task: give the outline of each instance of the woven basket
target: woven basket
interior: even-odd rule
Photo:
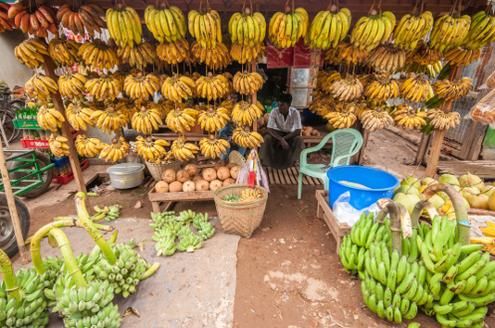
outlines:
[[[220,223],[225,232],[239,235],[246,238],[250,238],[255,229],[259,226],[263,218],[268,196],[266,190],[261,187],[254,187],[263,191],[263,198],[247,202],[237,203],[227,202],[223,200],[223,197],[230,194],[239,195],[243,189],[249,187],[245,185],[230,185],[217,189],[214,193],[214,199]]]
[[[164,164],[157,164],[149,162],[146,161],[145,163],[151,175],[155,181],[161,181],[161,176],[163,172],[167,169],[171,169],[178,170],[180,167],[180,162],[176,161]]]

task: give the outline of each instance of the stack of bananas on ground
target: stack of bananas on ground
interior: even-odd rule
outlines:
[[[38,124],[43,130],[47,130],[55,132],[60,128],[65,120],[64,116],[54,107],[53,103],[48,103],[43,105],[38,109],[37,116],[37,120]]]
[[[252,103],[245,101],[240,101],[234,105],[231,115],[232,116],[232,120],[236,125],[241,126],[250,126],[257,120],[263,116],[264,112],[264,108],[262,104],[258,101],[256,103]]]
[[[369,53],[367,50],[358,48],[352,44],[345,43],[341,43],[338,47],[338,54],[339,60],[343,61],[349,65],[355,65],[364,63],[367,60]]]
[[[51,77],[44,75],[40,73],[35,73],[25,84],[25,91],[27,95],[31,98],[39,98],[37,99],[45,102],[51,100],[51,95],[57,93],[58,89],[58,85]]]
[[[411,106],[404,104],[400,104],[397,108],[393,113],[394,120],[397,125],[407,129],[414,129],[419,130],[427,124],[426,120],[427,112],[423,110],[412,108]]]
[[[105,109],[94,108],[91,116],[91,121],[100,129],[105,132],[114,132],[118,131],[128,124],[128,115],[123,111],[113,104],[107,104]]]
[[[160,90],[160,78],[153,73],[145,74],[139,71],[132,74],[127,75],[124,80],[124,84],[123,89],[127,96],[134,100],[138,100],[143,101],[147,100]]]
[[[194,39],[201,45],[201,47],[210,49],[215,47],[222,42],[221,19],[219,13],[215,10],[209,9],[204,12],[199,12],[195,10],[188,11],[188,26],[189,32]]]
[[[173,141],[170,150],[175,159],[185,162],[190,160],[194,158],[199,151],[199,147],[193,143],[187,142],[185,138],[182,136]]]
[[[300,38],[304,38],[307,34],[309,22],[309,16],[305,9],[300,7],[291,10],[288,6],[283,14],[283,12],[275,12],[271,18],[269,23],[268,34],[271,43],[273,43],[278,48],[288,48],[294,46]]]
[[[138,132],[146,135],[150,135],[153,131],[158,130],[163,123],[161,117],[161,110],[159,105],[155,103],[150,101],[145,104],[140,106],[135,114],[134,113],[131,119],[131,124],[132,128]]]
[[[91,118],[94,111],[92,107],[78,100],[74,100],[67,104],[65,112],[67,119],[68,123],[77,131],[81,130],[86,131],[87,127],[92,125],[93,123]]]
[[[378,75],[375,79],[366,85],[364,93],[367,99],[375,102],[380,103],[390,99],[399,97],[400,91],[400,87],[397,81],[392,79],[386,75]]]
[[[69,147],[68,140],[66,137],[59,135],[51,134],[48,140],[49,146],[51,153],[57,157],[61,157],[70,155],[69,154]]]
[[[230,51],[230,55],[232,59],[242,64],[248,63],[256,60],[262,55],[264,48],[263,44],[259,44],[251,47],[249,46],[244,46],[237,44],[232,44]]]
[[[165,98],[174,102],[182,102],[194,96],[194,91],[196,87],[195,81],[188,76],[180,75],[174,75],[174,76],[166,78],[162,85],[161,90],[162,94]]]
[[[440,130],[445,130],[453,128],[460,124],[460,120],[461,120],[459,112],[445,112],[440,109],[430,109],[427,114],[429,120],[429,124],[435,129]]]
[[[405,50],[412,50],[417,47],[419,42],[424,39],[427,34],[432,30],[434,20],[431,11],[425,11],[418,15],[410,14],[405,14],[401,19],[395,28],[393,37],[394,39],[394,44],[398,47]]]
[[[242,147],[247,148],[258,148],[264,141],[262,135],[255,131],[250,131],[248,127],[238,127],[233,130],[232,138],[233,142]]]
[[[184,133],[190,131],[196,124],[196,119],[198,116],[198,111],[194,109],[190,108],[176,108],[167,114],[166,120],[166,124],[168,128],[175,132],[180,133]]]
[[[199,140],[200,153],[208,159],[216,159],[227,153],[228,149],[230,148],[230,144],[227,140],[219,138],[215,138],[215,136],[211,135],[209,137],[205,137]]]
[[[384,71],[392,73],[400,70],[406,64],[407,54],[405,51],[398,48],[389,43],[382,45],[373,50],[368,59],[368,64],[372,67],[377,71]]]
[[[443,80],[437,80],[433,85],[435,93],[439,98],[449,101],[458,99],[463,97],[467,95],[471,89],[472,85],[472,79],[468,77],[464,77],[460,80],[456,81],[451,81],[447,79]]]
[[[87,80],[85,84],[85,88],[90,95],[97,101],[113,101],[118,97],[121,92],[122,88],[122,83],[121,76],[114,74],[112,75],[107,75],[99,77],[92,78]]]
[[[210,68],[214,70],[224,69],[230,62],[230,58],[228,48],[223,43],[219,43],[213,48],[205,48],[198,43],[199,42],[194,42],[191,48],[192,58],[197,62],[206,64]]]
[[[70,40],[63,40],[58,38],[54,38],[49,42],[48,47],[49,54],[52,59],[59,65],[64,66],[71,66],[80,60],[79,59],[78,54],[78,50],[80,45],[74,41]]]
[[[83,134],[78,134],[75,141],[75,146],[77,153],[81,156],[90,158],[97,157],[100,153],[103,147],[103,143],[97,138],[88,137]]]
[[[342,111],[334,111],[330,112],[324,116],[324,117],[333,128],[338,129],[345,128],[349,128],[353,126],[357,119],[357,117],[355,113],[351,110],[346,110]]]
[[[411,76],[403,81],[400,88],[401,95],[405,98],[411,101],[416,102],[424,102],[431,98],[434,95],[432,86],[426,76],[421,74],[412,74]]]
[[[136,151],[138,155],[148,162],[157,163],[161,162],[166,157],[168,153],[166,149],[170,144],[169,142],[163,139],[157,139],[153,140],[150,136],[145,138],[141,136],[137,136],[135,144],[136,144]]]
[[[329,10],[318,12],[314,18],[309,29],[309,44],[311,48],[325,50],[329,48],[336,48],[341,41],[346,37],[350,28],[351,20],[351,12],[346,8],[342,8],[337,11],[338,7],[333,4]]]
[[[25,40],[15,47],[14,52],[16,58],[22,63],[28,67],[32,69],[40,67],[44,62],[45,60],[43,56],[48,56],[48,47],[44,40],[36,38],[31,38]]]
[[[332,83],[330,90],[332,96],[337,99],[341,101],[351,101],[361,97],[363,93],[363,85],[359,79],[356,76],[350,75],[342,79],[338,80]]]
[[[394,124],[394,120],[384,108],[378,107],[374,109],[369,109],[362,112],[360,116],[361,123],[363,124],[363,128],[372,132],[379,129],[383,129],[393,125]]]
[[[263,78],[260,73],[254,72],[237,72],[233,78],[233,86],[234,90],[243,95],[249,95],[257,93],[262,87],[264,82]]]
[[[380,13],[376,12],[376,10],[372,10],[370,16],[363,16],[357,21],[351,33],[351,43],[356,47],[360,49],[370,51],[377,47],[380,44],[389,40],[395,26],[396,20],[395,15],[389,11],[384,11]]]
[[[225,127],[227,123],[230,119],[228,109],[221,107],[215,108],[210,106],[206,111],[202,111],[199,115],[198,120],[198,124],[200,125],[201,129],[209,133],[214,133],[220,130]]]
[[[186,27],[185,17],[181,9],[175,6],[167,6],[165,2],[161,2],[158,8],[153,5],[148,5],[145,10],[144,15],[145,23],[148,29],[152,32],[153,36],[158,42],[163,43],[165,42],[170,43],[185,39],[187,30]]]
[[[59,7],[56,16],[61,25],[67,28],[77,34],[84,35],[86,31],[91,36],[93,36],[95,32],[101,33],[101,29],[106,27],[105,21],[103,20],[104,12],[100,6],[96,4],[82,4],[76,9],[66,3]]]
[[[266,22],[264,16],[259,12],[254,12],[249,8],[245,8],[243,13],[237,12],[233,13],[228,24],[228,31],[230,35],[232,43],[251,47],[263,43],[266,33]]]
[[[179,40],[172,43],[163,43],[159,44],[156,48],[156,53],[158,58],[168,64],[176,64],[180,63],[189,59],[189,43],[185,40]]]
[[[471,17],[468,15],[464,15],[457,18],[452,15],[446,14],[437,19],[434,24],[430,37],[430,45],[432,49],[444,52],[459,46],[462,44],[469,32],[471,21]]]
[[[127,45],[131,46],[140,44],[142,40],[142,28],[139,16],[135,9],[131,7],[119,4],[116,8],[109,8],[106,12],[106,21],[108,30],[111,37],[119,47],[123,47]]]
[[[61,96],[70,99],[75,98],[79,98],[83,96],[85,92],[85,84],[87,80],[86,76],[78,72],[74,73],[68,72],[58,77],[58,88]]]
[[[118,139],[116,138],[113,139],[111,144],[104,144],[100,152],[99,157],[107,162],[116,162],[126,157],[129,151],[129,145],[121,135]]]
[[[80,46],[78,50],[78,57],[82,59],[83,63],[87,66],[92,69],[96,69],[101,70],[106,69],[110,69],[118,65],[119,61],[116,53],[113,48],[112,48],[99,39],[97,39],[92,42],[85,43]]]
[[[209,101],[218,99],[223,98],[227,95],[230,89],[229,82],[225,76],[221,74],[213,75],[211,73],[207,76],[202,76],[198,78],[195,82],[196,86],[196,94],[198,97],[205,98]]]
[[[117,50],[117,56],[121,59],[122,63],[126,63],[130,66],[135,68],[142,69],[146,68],[146,66],[155,63],[156,53],[154,46],[148,42],[144,42],[133,46],[127,45],[123,47],[119,47]]]

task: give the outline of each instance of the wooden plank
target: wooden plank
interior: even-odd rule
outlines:
[[[153,187],[148,194],[148,197],[151,202],[174,201],[184,201],[207,200],[214,200],[214,191],[208,191],[200,192],[196,191],[192,192],[176,192],[158,193],[154,191]]]
[[[295,167],[292,167],[287,169],[292,183],[293,185],[297,185],[298,181],[297,183],[298,176],[297,172],[294,172]]]
[[[269,183],[271,184],[275,184],[274,174],[273,173],[273,169],[271,168],[266,168],[268,169]]]
[[[278,176],[277,171],[276,169],[272,169],[273,176],[274,178],[275,184],[280,184],[280,180]]]
[[[416,155],[414,163],[414,165],[419,165],[423,163],[428,146],[430,139],[430,135],[428,135],[424,133],[422,133],[421,138]]]
[[[495,161],[491,160],[469,161],[462,161],[454,160],[452,161],[439,161],[438,168],[440,173],[450,173],[458,175],[463,174],[470,172],[479,176],[485,179],[495,179]]]
[[[287,173],[287,170],[285,169],[281,170],[280,170],[283,177],[284,184],[289,185],[291,184],[290,179]]]
[[[310,183],[309,177],[307,175],[303,175],[303,184],[305,185],[309,185]]]
[[[491,216],[495,217],[495,211],[486,210],[480,209],[471,208],[469,209],[468,210],[468,214],[478,215]]]

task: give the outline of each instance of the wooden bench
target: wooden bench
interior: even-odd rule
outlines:
[[[178,202],[183,201],[210,201],[214,199],[214,195],[213,191],[205,191],[201,192],[197,191],[191,192],[171,192],[161,193],[155,192],[154,185],[148,193],[148,197],[152,205],[152,211],[155,212],[167,211],[172,210],[174,205]]]

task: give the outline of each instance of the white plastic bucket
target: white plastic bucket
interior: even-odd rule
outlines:
[[[140,163],[121,163],[112,166],[107,169],[107,172],[109,175],[112,186],[117,189],[128,189],[136,187],[142,184],[144,177],[144,171],[145,165]]]

